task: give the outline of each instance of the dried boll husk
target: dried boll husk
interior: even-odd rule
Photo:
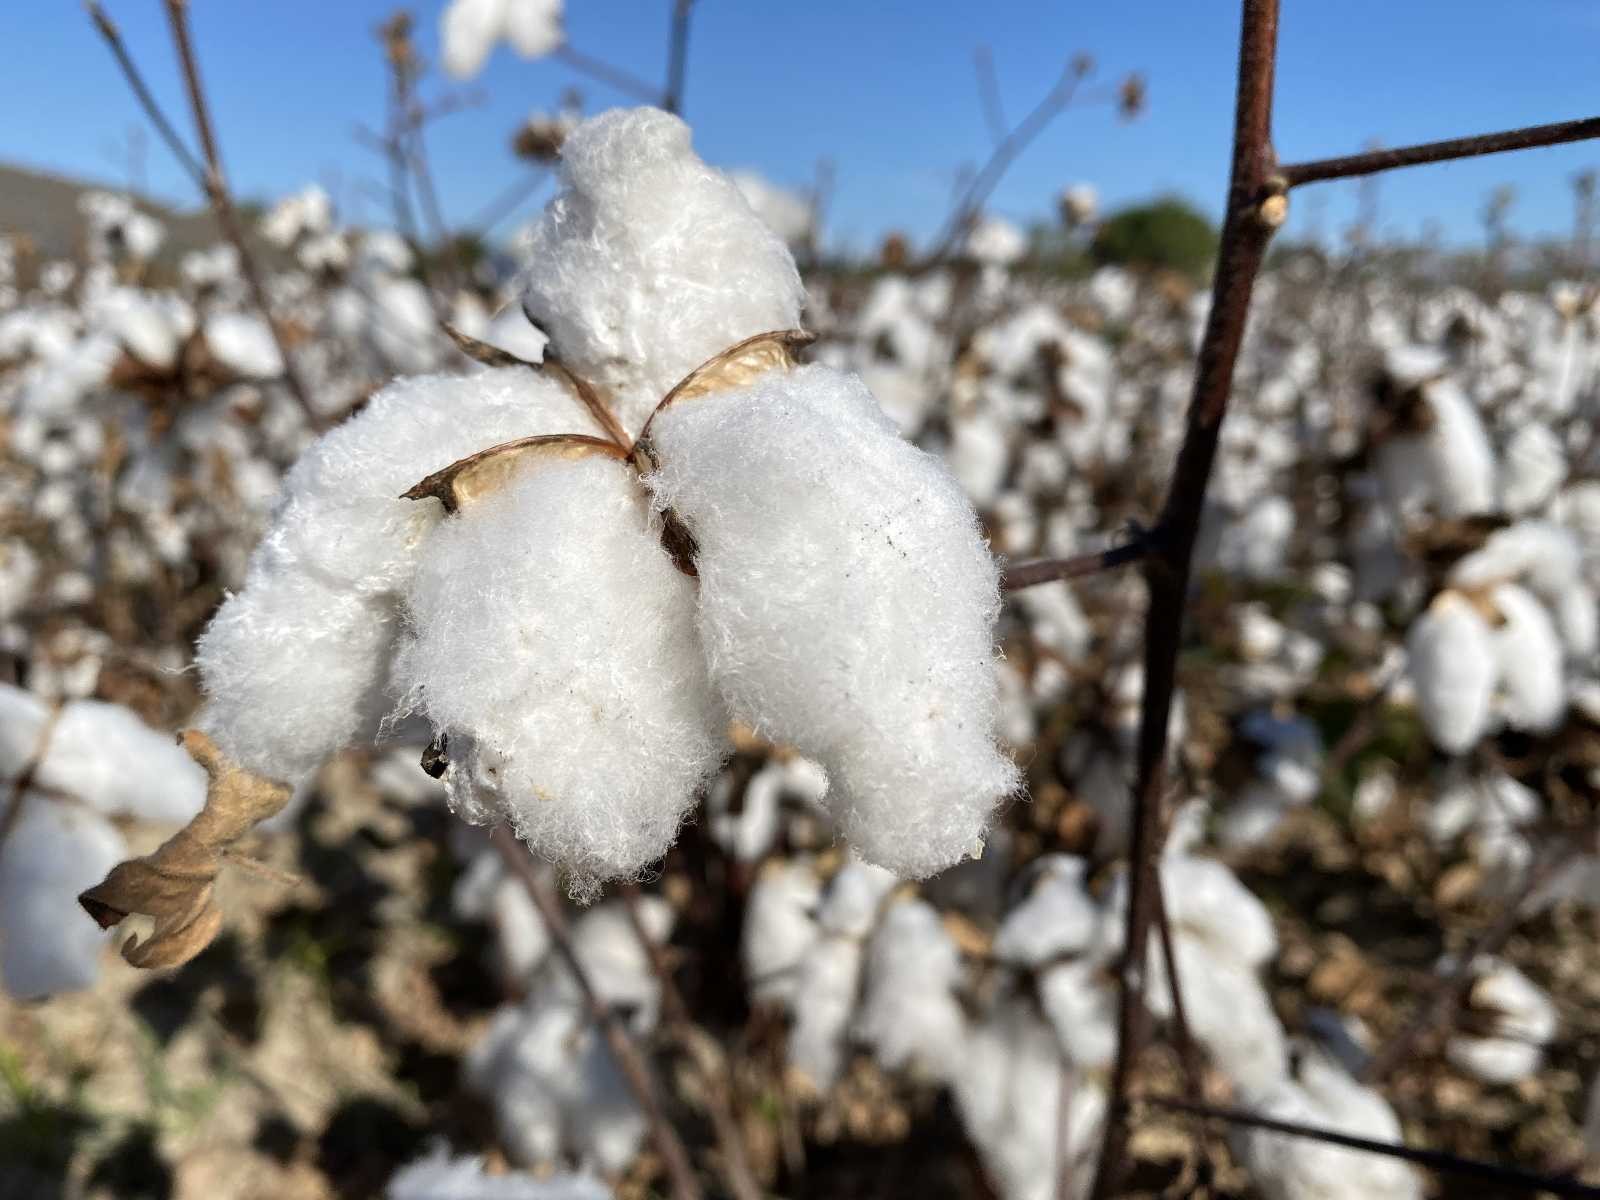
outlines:
[[[660,544],[660,528],[630,467],[603,449],[556,442],[535,449],[497,490],[484,491],[434,531],[406,596],[407,632],[393,671],[403,710],[426,716],[445,748],[447,788],[455,811],[475,822],[506,820],[533,850],[566,870],[574,894],[592,894],[600,880],[635,877],[666,851],[701,787],[725,755],[725,714],[710,684],[695,632],[693,583],[676,569]]]
[[[244,589],[228,598],[199,641],[197,659],[207,700],[199,722],[228,756],[252,770],[292,782],[305,777],[336,749],[375,736],[391,707],[388,673],[399,629],[398,601],[420,559],[425,540],[444,515],[440,505],[401,499],[401,492],[427,474],[507,439],[548,434],[602,434],[580,401],[558,377],[517,364],[464,376],[428,376],[398,381],[383,390],[361,413],[323,436],[304,453],[285,479],[268,531],[252,555]]]
[[[699,629],[713,680],[733,714],[769,741],[788,744],[822,764],[832,784],[825,802],[843,835],[865,859],[906,876],[925,878],[975,850],[994,808],[1017,785],[1017,769],[997,748],[999,697],[992,633],[999,606],[998,575],[961,486],[939,462],[902,439],[858,379],[820,366],[763,374],[747,387],[672,404],[656,414],[648,439],[659,469],[646,479],[659,506],[675,512],[698,543]]]

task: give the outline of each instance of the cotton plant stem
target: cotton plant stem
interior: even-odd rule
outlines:
[[[499,825],[490,836],[504,864],[520,882],[543,918],[555,952],[574,979],[592,1019],[600,1030],[629,1087],[645,1115],[654,1141],[671,1182],[674,1200],[701,1200],[702,1192],[685,1147],[663,1112],[653,1071],[614,1009],[600,996],[576,952],[557,898],[535,869],[528,854],[508,827]]]
[[[1288,187],[1322,181],[1362,176],[1397,168],[1569,143],[1600,137],[1600,116],[1389,149],[1380,149],[1354,155],[1289,164],[1278,170]]]
[[[687,72],[687,55],[693,0],[672,0],[673,8],[669,40],[667,74],[662,106],[666,111],[682,115]]]
[[[1521,922],[1523,905],[1542,887],[1558,874],[1579,853],[1575,840],[1569,837],[1548,848],[1528,866],[1516,891],[1502,902],[1498,914],[1456,961],[1452,970],[1436,979],[1431,992],[1400,1030],[1370,1058],[1361,1076],[1364,1083],[1380,1084],[1396,1067],[1410,1058],[1417,1044],[1430,1030],[1448,1031],[1475,978],[1474,965],[1480,958],[1497,952]]]
[[[226,183],[215,133],[201,80],[188,23],[188,0],[166,0],[166,8],[205,162],[204,188],[220,228],[235,250],[253,302],[272,337],[282,363],[284,381],[300,405],[313,429],[322,429],[323,423],[312,404],[309,388],[300,374],[282,329],[273,319],[259,267],[244,235]]]
[[[1065,558],[1033,560],[1006,566],[1001,574],[1001,591],[1012,592],[1051,582],[1088,576],[1143,561],[1154,552],[1154,539],[1150,534],[1129,542],[1103,550]]]
[[[1144,687],[1132,803],[1128,903],[1119,978],[1118,1045],[1111,1083],[1111,1099],[1092,1196],[1101,1200],[1116,1194],[1125,1168],[1129,1133],[1127,1104],[1138,1059],[1147,1039],[1149,1019],[1144,1000],[1148,934],[1156,911],[1169,727],[1193,553],[1254,284],[1270,237],[1282,217],[1282,197],[1267,194],[1267,181],[1273,165],[1270,132],[1278,16],[1278,0],[1244,0],[1230,185],[1212,299],[1201,347],[1185,433],[1161,515],[1158,552],[1143,564],[1150,599],[1145,620]]]
[[[707,1109],[721,1156],[721,1165],[725,1183],[736,1200],[761,1200],[761,1189],[753,1174],[735,1115],[724,1089],[726,1083],[731,1091],[731,1073],[707,1063],[699,1063],[703,1070]],[[648,957],[662,994],[664,1015],[669,1029],[682,1043],[686,1054],[697,1061],[691,1040],[692,1022],[689,1008],[674,978],[662,946],[651,937],[642,919],[639,887],[628,883],[620,890],[630,925]]]

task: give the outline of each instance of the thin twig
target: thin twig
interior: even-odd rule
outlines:
[[[1244,0],[1230,186],[1212,300],[1201,346],[1186,429],[1158,526],[1162,532],[1157,555],[1144,562],[1150,598],[1145,621],[1144,684],[1130,831],[1129,894],[1119,986],[1118,1045],[1111,1086],[1112,1109],[1106,1123],[1092,1197],[1103,1200],[1114,1193],[1127,1163],[1128,1126],[1125,1099],[1130,1096],[1134,1069],[1149,1032],[1144,997],[1148,933],[1157,908],[1168,736],[1194,545],[1256,277],[1281,204],[1265,208],[1264,184],[1272,164],[1270,131],[1278,15],[1277,0]]]
[[[205,186],[205,171],[157,103],[128,52],[118,29],[96,0],[86,0],[87,11],[117,62],[142,108],[183,169],[203,192]]]
[[[1147,534],[1125,544],[1066,558],[1034,560],[1007,566],[1001,575],[1001,591],[1013,592],[1053,581],[1078,578],[1144,561],[1154,552],[1155,540],[1153,535]]]
[[[1289,187],[1326,180],[1368,175],[1392,169],[1580,141],[1600,137],[1600,116],[1585,119],[1535,126],[1488,134],[1371,151],[1354,155],[1295,163],[1279,168],[1279,174]]]
[[[166,0],[166,7],[205,164],[204,189],[223,234],[234,247],[253,302],[272,337],[281,361],[285,383],[300,405],[313,429],[321,429],[323,422],[312,404],[309,389],[299,372],[282,329],[273,319],[261,273],[238,220],[226,182],[214,129],[201,80],[188,23],[187,0]]]
[[[1516,891],[1502,902],[1496,918],[1482,931],[1468,950],[1457,957],[1451,971],[1438,977],[1428,999],[1419,1005],[1405,1025],[1370,1059],[1361,1074],[1363,1082],[1374,1084],[1382,1081],[1401,1063],[1409,1058],[1417,1043],[1428,1031],[1449,1029],[1475,978],[1475,966],[1482,957],[1496,953],[1521,922],[1523,905],[1578,853],[1578,846],[1569,838],[1549,849],[1528,866]]]
[[[660,88],[592,56],[582,53],[567,43],[562,43],[551,55],[574,69],[637,99],[653,104],[662,103],[663,96]]]
[[[515,875],[542,916],[554,949],[572,976],[596,1025],[600,1030],[629,1087],[645,1115],[657,1149],[669,1175],[676,1200],[699,1200],[702,1194],[683,1143],[662,1110],[652,1070],[614,1009],[598,994],[571,941],[564,915],[554,894],[535,869],[531,859],[509,828],[503,825],[495,829],[490,838],[508,869]]]
[[[1265,1117],[1241,1109],[1218,1107],[1167,1096],[1144,1095],[1137,1098],[1139,1103],[1233,1124],[1306,1139],[1410,1162],[1437,1172],[1475,1179],[1534,1192],[1547,1192],[1558,1196],[1600,1198],[1600,1189],[1572,1179],[1546,1175],[1510,1166],[1464,1158],[1444,1152],[1379,1141],[1333,1130]]]
[[[1003,143],[1010,125],[1006,119],[997,79],[992,51],[988,46],[979,46],[974,52],[974,67],[980,103],[985,121],[996,146]]]
[[[669,41],[667,74],[662,106],[666,111],[676,114],[682,114],[687,70],[687,52],[693,0],[673,0],[673,10]]]
[[[668,1030],[681,1045],[687,1057],[701,1066],[705,1085],[706,1105],[719,1150],[724,1179],[736,1200],[760,1200],[761,1190],[754,1176],[737,1122],[724,1089],[732,1087],[731,1071],[700,1062],[694,1047],[690,1011],[673,975],[662,946],[651,937],[643,922],[640,911],[640,893],[637,885],[627,884],[620,890],[629,921],[635,935],[645,950],[661,990],[664,1014]]]

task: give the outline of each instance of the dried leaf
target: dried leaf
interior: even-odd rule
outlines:
[[[455,512],[465,505],[502,487],[517,470],[538,459],[571,459],[599,453],[622,461],[628,457],[628,452],[614,443],[586,435],[560,434],[522,438],[496,445],[457,461],[430,475],[403,493],[401,498],[414,500],[432,497],[440,500],[447,512]]]
[[[192,959],[212,941],[221,926],[221,912],[214,904],[213,887],[224,853],[262,821],[281,811],[292,793],[287,785],[258,776],[229,762],[206,734],[190,729],[181,736],[181,744],[209,776],[207,800],[201,812],[183,829],[149,855],[116,865],[101,884],[82,893],[78,901],[103,928],[110,928],[133,914],[151,915],[156,923],[152,935],[142,943],[133,935],[122,946],[122,955],[132,966],[149,968],[179,965]]]

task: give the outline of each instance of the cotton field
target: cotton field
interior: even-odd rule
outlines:
[[[398,1200],[1184,1196],[1324,1200],[1595,1192],[1600,1166],[1600,305],[1586,246],[1538,272],[1450,270],[1349,238],[1338,250],[1273,236],[1290,188],[1337,173],[1313,161],[1232,193],[1216,275],[1103,260],[1092,162],[1061,174],[1043,231],[992,210],[977,172],[939,238],[829,254],[823,201],[711,156],[680,108],[691,4],[675,3],[660,101],[590,104],[571,94],[518,129],[518,151],[554,173],[553,191],[473,262],[397,220],[354,220],[320,184],[289,186],[261,210],[233,203],[199,117],[215,241],[174,254],[171,228],[133,193],[84,191],[71,255],[0,227],[0,1196]],[[498,55],[596,68],[566,45],[560,0],[454,0],[436,10],[441,71],[470,82]],[[398,114],[386,144],[426,198],[413,22],[396,16],[381,32]],[[1272,0],[1245,0],[1240,112],[1251,96],[1252,31]],[[1054,116],[1097,69],[1081,58],[1038,111]],[[1146,103],[1133,75],[1102,97],[1130,120]],[[1231,393],[1206,379],[1239,330]]]

